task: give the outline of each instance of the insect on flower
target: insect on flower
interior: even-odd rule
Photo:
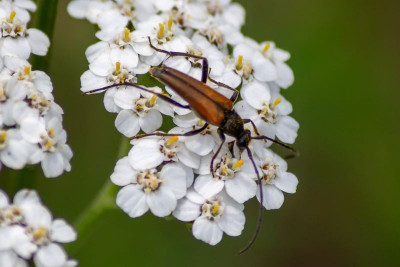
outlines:
[[[192,58],[203,61],[201,81],[175,69],[162,64],[157,67],[152,67],[149,72],[152,76],[172,89],[190,105],[184,105],[179,103],[165,95],[160,93],[153,92],[136,84],[126,82],[112,85],[86,92],[85,94],[90,94],[105,90],[122,85],[134,87],[144,91],[152,93],[172,105],[185,109],[190,109],[199,117],[206,122],[203,127],[195,130],[180,134],[162,133],[158,132],[141,135],[134,137],[137,139],[152,136],[191,136],[202,133],[210,124],[218,127],[217,132],[222,142],[212,157],[210,165],[210,172],[214,177],[214,162],[221,150],[225,141],[225,134],[235,138],[240,154],[246,150],[257,177],[258,184],[260,188],[260,203],[259,215],[255,232],[252,238],[246,247],[239,251],[239,255],[249,249],[256,239],[260,229],[262,221],[262,205],[263,201],[262,186],[260,175],[251,151],[249,145],[252,140],[267,140],[289,149],[295,155],[297,154],[296,150],[289,146],[283,143],[266,136],[259,135],[256,126],[252,120],[248,119],[242,119],[233,107],[239,95],[239,91],[224,84],[214,80],[209,77],[208,58],[187,53],[166,51],[153,46],[149,36],[149,43],[150,47],[158,52],[167,54],[169,57],[178,56]],[[213,89],[206,84],[208,80],[217,85],[232,91],[232,96],[228,98]],[[256,136],[252,136],[250,129],[245,129],[244,125],[249,123],[252,125]]]

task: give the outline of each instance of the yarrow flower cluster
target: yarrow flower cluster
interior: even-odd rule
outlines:
[[[60,243],[68,243],[76,240],[76,234],[73,228],[63,219],[54,219],[50,211],[44,206],[36,192],[31,190],[21,189],[14,197],[13,202],[10,202],[6,193],[0,190],[0,266],[14,266],[18,267],[29,266],[30,262],[34,262],[36,266],[69,267],[77,266],[76,260],[69,260],[67,255]]]
[[[148,42],[159,49],[207,57],[210,69],[208,85],[229,98],[233,92],[217,85],[212,80],[225,84],[240,91],[241,100],[235,104],[234,109],[244,119],[251,119],[258,131],[250,124],[245,126],[254,136],[259,134],[291,144],[295,141],[299,125],[290,115],[293,107],[279,92],[291,86],[294,80],[292,71],[285,62],[290,58],[289,53],[280,49],[272,42],[259,43],[243,35],[239,30],[244,22],[245,11],[240,5],[229,0],[149,0],[145,1],[125,0],[73,0],[68,7],[69,14],[77,18],[85,18],[101,28],[95,35],[101,40],[87,49],[86,54],[90,67],[81,77],[81,92],[88,92],[98,88],[124,83],[137,83],[153,66],[166,65],[200,80],[202,73],[202,61],[188,56],[169,56],[152,48]],[[119,160],[111,177],[112,182],[121,187],[116,199],[117,205],[132,218],[141,216],[149,210],[156,216],[163,217],[171,214],[181,221],[192,222],[192,233],[196,238],[212,245],[219,243],[224,233],[231,236],[240,236],[245,224],[244,203],[255,196],[260,201],[260,187],[264,196],[262,205],[267,209],[279,209],[284,201],[284,193],[295,193],[298,181],[295,175],[287,171],[287,163],[269,148],[271,141],[253,140],[249,147],[260,177],[261,187],[249,156],[245,153],[240,154],[232,137],[226,135],[226,141],[210,169],[212,158],[221,143],[216,126],[208,125],[190,110],[175,106],[151,93],[132,87],[122,85],[107,89],[104,98],[104,104],[107,111],[117,113],[115,124],[117,130],[130,139],[142,131],[147,134],[156,132],[163,124],[163,115],[172,117],[176,126],[169,131],[170,136],[150,136],[143,138],[132,138],[132,147],[127,156]],[[183,105],[189,104],[167,85],[165,88],[147,87],[149,91],[160,93]],[[191,136],[177,136],[181,133],[202,129],[201,133]]]
[[[43,56],[47,54],[50,43],[48,37],[42,32],[36,29],[28,29],[27,24],[30,19],[29,11],[36,11],[35,2],[28,0],[0,0],[0,7],[0,169],[3,164],[11,169],[22,169],[28,164],[41,164],[45,177],[56,177],[71,169],[70,162],[72,151],[66,143],[67,136],[62,126],[62,120],[63,110],[54,100],[52,93],[53,86],[49,76],[42,71],[32,70],[32,66],[27,60],[31,54]]]

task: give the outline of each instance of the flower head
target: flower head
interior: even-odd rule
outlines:
[[[287,89],[293,82],[293,73],[286,63],[290,55],[271,42],[259,43],[243,35],[240,31],[245,15],[243,7],[228,0],[169,0],[127,1],[75,0],[70,2],[68,10],[71,15],[78,18],[86,18],[101,29],[95,35],[101,40],[87,49],[86,54],[90,68],[81,77],[81,92],[100,92],[108,88],[103,99],[108,112],[118,113],[114,124],[119,132],[132,139],[128,156],[118,161],[110,180],[122,187],[117,196],[117,205],[131,217],[141,216],[149,210],[156,216],[163,217],[172,213],[179,220],[193,222],[192,232],[195,237],[212,245],[219,243],[224,233],[233,236],[240,235],[244,227],[243,203],[257,195],[260,200],[259,177],[262,184],[264,196],[264,206],[268,209],[281,207],[275,197],[284,191],[293,193],[294,178],[287,174],[283,161],[266,155],[266,149],[271,143],[261,138],[279,138],[282,142],[293,143],[297,137],[298,123],[288,115],[292,112],[292,105],[280,94],[281,88]],[[217,115],[207,105],[198,109],[210,111],[210,116],[225,116],[222,123],[208,124],[209,118],[200,118],[196,112],[197,100],[191,100],[182,93],[178,94],[173,84],[181,78],[170,75],[170,86],[163,86],[154,80],[150,82],[148,73],[152,66],[162,68],[166,66],[203,82],[233,101],[233,91],[238,90],[242,100],[235,104],[235,110],[243,120],[238,119],[238,132],[249,133],[245,153],[241,152],[236,143],[241,141],[225,134],[219,126],[231,123],[226,115],[229,110],[224,106]],[[200,89],[183,79],[189,94]],[[163,115],[171,116],[174,125],[165,132],[158,130],[171,126],[170,119]],[[277,194],[265,196],[271,188]],[[206,99],[211,97],[204,93]],[[275,169],[275,165],[283,166]]]
[[[68,243],[76,240],[76,234],[73,228],[63,219],[54,219],[48,209],[42,204],[38,195],[35,191],[23,189],[17,192],[12,203],[9,200],[7,195],[2,191],[0,191],[0,263],[9,264],[13,263],[25,266],[27,260],[34,260],[36,266],[64,266],[67,264],[74,264],[75,261],[68,260],[67,255],[60,243]],[[1,265],[4,266],[15,266],[13,265]]]

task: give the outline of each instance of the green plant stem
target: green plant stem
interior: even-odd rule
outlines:
[[[106,181],[96,196],[86,209],[80,215],[74,225],[76,230],[78,234],[78,240],[68,245],[67,247],[69,251],[70,255],[75,255],[85,242],[90,234],[91,234],[94,227],[103,217],[107,213],[112,210],[116,209],[115,201],[115,197],[117,192],[119,188],[111,183],[109,178],[107,178]],[[125,137],[123,137],[120,144],[118,155],[118,159],[126,155],[128,151],[129,147],[129,140]]]
[[[48,37],[51,43],[52,38],[54,29],[55,21],[57,13],[58,0],[37,0],[36,2],[37,6],[37,10],[35,14],[34,21],[32,26],[44,32]],[[46,56],[42,56],[32,55],[30,61],[33,67],[40,70],[47,71],[48,69],[50,50],[49,50]]]

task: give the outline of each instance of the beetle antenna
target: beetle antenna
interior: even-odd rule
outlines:
[[[281,142],[266,136],[254,136],[256,137],[251,137],[251,139],[256,140],[265,140],[265,139],[277,144],[289,150],[294,154],[287,157],[286,158],[286,159],[291,158],[297,157],[300,154],[294,148],[287,145]]]
[[[111,88],[122,86],[131,86],[139,89],[146,92],[153,94],[157,96],[161,99],[177,107],[185,109],[189,109],[191,108],[187,105],[185,105],[181,104],[167,96],[163,95],[164,94],[154,92],[146,88],[145,88],[133,83],[124,82],[124,83],[115,84],[96,89],[85,92],[83,94],[87,95],[92,94],[99,92],[105,91]]]
[[[242,249],[237,254],[241,254],[245,252],[253,245],[257,238],[261,228],[262,223],[263,211],[263,195],[261,179],[257,168],[250,150],[246,145],[246,149],[255,171],[257,175],[257,180],[259,185],[260,193],[260,201],[259,212],[256,229],[249,243]]]

